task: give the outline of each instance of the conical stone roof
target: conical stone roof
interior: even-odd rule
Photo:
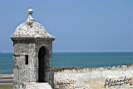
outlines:
[[[47,32],[45,27],[43,26],[32,17],[32,13],[33,13],[32,9],[29,9],[28,12],[28,17],[26,21],[18,26],[16,29],[16,31],[14,33],[12,38],[24,38],[22,37],[27,38],[49,38],[54,39],[54,37]]]

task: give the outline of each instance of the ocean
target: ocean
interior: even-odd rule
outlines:
[[[100,53],[92,52],[94,53],[87,52],[89,53],[85,52],[68,52],[66,53],[53,53],[52,58],[51,65],[54,67],[61,68],[59,67],[67,68],[75,67],[77,68],[81,67],[79,68],[88,67],[105,67],[109,66],[124,65],[128,65],[133,64],[133,53],[131,52],[98,52]],[[13,69],[13,57],[11,53],[0,53],[0,74],[5,74],[5,73],[7,74],[12,73]]]

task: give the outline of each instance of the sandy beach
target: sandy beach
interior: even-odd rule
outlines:
[[[0,85],[10,85],[8,84],[12,85],[13,83],[13,74],[0,74]]]

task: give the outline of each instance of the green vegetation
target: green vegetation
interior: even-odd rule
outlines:
[[[13,89],[13,85],[0,85],[0,89]]]

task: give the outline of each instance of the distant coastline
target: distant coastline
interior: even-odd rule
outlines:
[[[84,68],[89,67],[87,68],[100,67],[108,67],[108,66],[110,67],[120,65],[129,65],[133,64],[133,52],[55,52],[57,53],[53,53],[52,58],[51,66],[55,68]],[[0,53],[0,75],[1,73],[4,74],[10,74],[8,73],[12,74],[13,68],[13,54],[11,53]]]

